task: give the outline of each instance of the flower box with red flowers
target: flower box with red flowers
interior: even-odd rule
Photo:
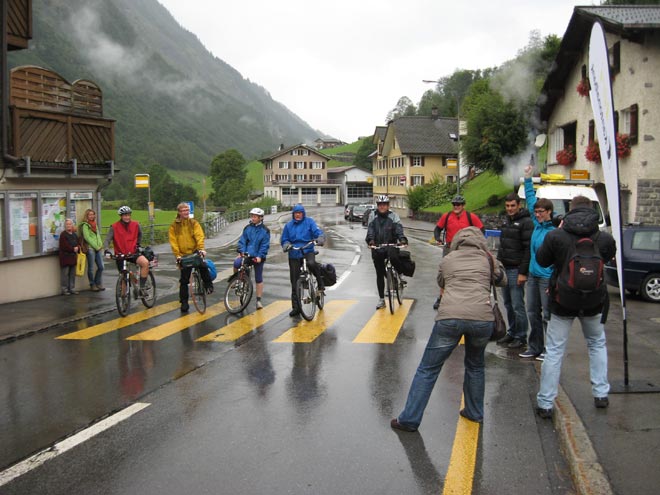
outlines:
[[[588,95],[589,94],[590,86],[589,79],[587,78],[583,78],[585,79],[581,79],[576,88],[577,91],[580,96],[584,97]]]
[[[571,145],[569,145],[564,148],[556,152],[556,157],[557,163],[564,166],[569,166],[576,162],[576,155],[574,147]]]
[[[595,163],[601,163],[601,158],[599,145],[596,141],[591,141],[588,145],[585,152],[585,158],[589,161]]]
[[[625,134],[616,134],[616,142],[617,156],[620,158],[624,158],[630,155],[631,151],[629,135]]]

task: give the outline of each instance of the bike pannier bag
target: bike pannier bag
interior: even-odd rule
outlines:
[[[326,287],[335,285],[337,280],[336,271],[333,265],[328,263],[328,264],[320,264],[322,278]]]
[[[400,250],[399,253],[400,269],[400,273],[405,276],[409,277],[413,277],[415,270],[415,262],[412,260],[410,251],[404,250]]]
[[[211,282],[217,278],[217,270],[215,265],[213,261],[209,259],[205,259],[205,263],[209,273],[210,278]]]
[[[202,257],[196,254],[189,254],[191,255],[186,255],[181,258],[181,268],[202,268],[204,265],[204,261]]]

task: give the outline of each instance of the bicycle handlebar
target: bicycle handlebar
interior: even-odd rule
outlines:
[[[304,245],[303,246],[297,247],[292,246],[290,249],[293,250],[302,250],[310,246],[311,245],[316,245],[316,240],[312,240],[310,241]]]
[[[406,244],[391,243],[387,243],[385,244],[373,245],[369,245],[370,250],[371,249],[377,249],[387,247],[394,247],[398,249],[400,249],[408,245]]]

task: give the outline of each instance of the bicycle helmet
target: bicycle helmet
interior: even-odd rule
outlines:
[[[452,200],[452,204],[465,204],[466,202],[464,197],[460,195],[456,195]]]
[[[254,207],[256,208],[251,209],[249,213],[250,215],[254,215],[252,214],[264,217],[264,210],[260,209],[262,208]]]
[[[131,214],[132,212],[131,208],[128,206],[121,206],[118,210],[118,215]]]
[[[375,202],[378,204],[379,203],[389,203],[390,201],[389,197],[386,195],[378,195]]]

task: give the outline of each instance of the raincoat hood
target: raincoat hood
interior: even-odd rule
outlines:
[[[293,215],[297,212],[302,212],[303,216],[301,220],[300,221],[304,220],[306,216],[306,213],[304,208],[302,204],[297,204],[293,207],[292,212],[292,218],[296,221],[294,216]]]
[[[563,219],[563,229],[578,236],[589,236],[598,231],[598,213],[592,208],[584,207],[586,208],[577,208],[568,212]]]
[[[475,248],[487,251],[488,249],[485,237],[479,228],[473,226],[469,226],[458,231],[452,239],[451,248],[452,251],[460,249],[470,248]]]

